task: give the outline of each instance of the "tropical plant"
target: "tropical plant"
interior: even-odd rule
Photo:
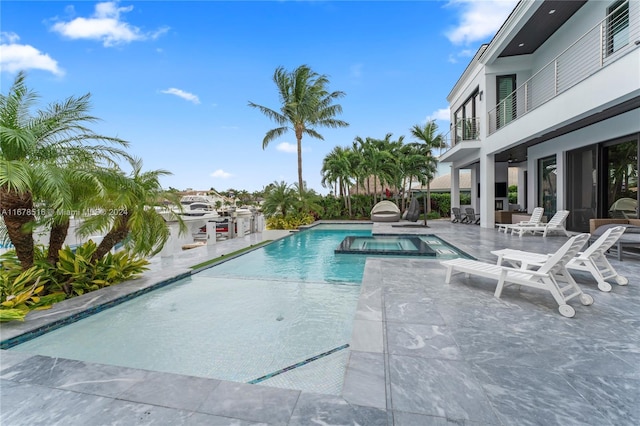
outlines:
[[[329,81],[327,76],[316,73],[308,65],[302,65],[291,72],[286,71],[283,67],[279,67],[274,71],[273,80],[277,87],[280,103],[280,111],[250,102],[249,106],[256,108],[269,118],[280,126],[268,131],[263,139],[263,150],[267,147],[269,143],[291,130],[295,133],[297,144],[298,178],[298,190],[304,189],[302,169],[302,139],[304,135],[323,140],[323,136],[315,129],[319,127],[337,128],[349,126],[347,122],[334,118],[343,111],[340,104],[334,104],[334,100],[344,97],[344,93],[339,91],[329,92],[327,88]]]
[[[40,302],[39,294],[44,290],[44,285],[40,284],[42,272],[38,268],[34,266],[13,277],[8,274],[0,274],[0,322],[15,320],[23,320],[31,308]]]
[[[172,174],[164,169],[143,172],[143,162],[139,159],[130,159],[131,172],[128,177],[121,173],[106,183],[106,195],[100,199],[102,203],[99,214],[86,218],[80,229],[82,235],[91,235],[97,230],[103,232],[108,231],[91,257],[91,261],[95,262],[109,252],[119,243],[124,243],[125,247],[137,256],[150,256],[160,252],[170,235],[165,219],[152,207],[162,199],[166,199],[178,205],[176,194],[164,191],[159,180],[160,176]],[[177,214],[176,216],[180,224],[180,232],[186,232],[186,227]]]
[[[284,181],[277,182],[275,180],[265,191],[265,198],[262,209],[266,217],[277,215],[278,214],[284,218],[290,213],[294,211],[298,197],[293,188]]]
[[[424,164],[423,175],[426,179],[427,189],[427,212],[429,214],[431,202],[430,183],[435,176],[438,160],[433,154],[433,149],[438,148],[445,148],[445,142],[442,134],[437,134],[438,127],[434,120],[430,120],[424,125],[415,124],[410,130],[412,136],[418,141],[417,146],[424,157]]]
[[[120,251],[114,254],[110,253],[101,257],[96,261],[92,260],[98,247],[93,241],[89,241],[73,250],[68,246],[60,251],[59,260],[57,264],[57,272],[65,278],[59,284],[61,290],[67,295],[79,295],[127,280],[135,278],[145,270],[148,261],[142,258],[134,258],[125,251]]]
[[[373,193],[373,203],[371,207],[378,201],[377,196],[378,182],[382,191],[383,186],[389,184],[393,185],[396,181],[396,177],[398,173],[398,165],[393,151],[402,144],[403,136],[397,141],[391,141],[392,134],[388,132],[383,139],[376,139],[368,137],[364,139],[358,136],[354,140],[354,145],[356,145],[361,157],[359,164],[360,167],[359,174],[366,177],[365,182],[369,185],[369,177],[373,177],[373,191],[367,186],[367,193]]]
[[[354,165],[356,157],[354,152],[347,148],[337,146],[327,155],[323,161],[321,172],[322,176],[321,184],[325,187],[333,186],[335,196],[343,198],[346,209],[351,217],[351,201],[350,186],[354,183],[355,177]]]
[[[292,230],[297,229],[301,226],[308,225],[314,222],[315,218],[311,215],[307,213],[296,212],[284,217],[279,215],[271,216],[266,219],[267,229],[279,229]]]
[[[90,106],[90,94],[69,98],[62,102],[53,103],[46,110],[40,110],[33,114],[31,110],[38,98],[37,94],[28,88],[25,83],[26,75],[20,71],[6,95],[0,94],[0,208],[7,232],[25,271],[32,266],[34,257],[34,244],[32,234],[38,221],[70,205],[73,191],[69,184],[68,176],[87,176],[98,165],[115,165],[115,157],[127,157],[122,148],[128,144],[121,139],[99,135],[86,126],[99,120],[88,114]],[[58,218],[51,222],[64,227],[64,219]]]

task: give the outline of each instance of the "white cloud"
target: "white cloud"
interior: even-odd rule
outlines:
[[[90,18],[78,17],[67,22],[57,22],[52,26],[52,30],[61,34],[71,39],[87,39],[100,40],[105,47],[109,47],[121,44],[150,39],[155,39],[168,31],[168,27],[163,27],[151,32],[144,32],[139,28],[123,21],[120,15],[132,11],[134,6],[118,7],[118,1],[96,3],[94,14]]]
[[[504,22],[515,6],[518,0],[452,0],[447,4],[460,10],[460,21],[458,25],[446,33],[447,38],[455,45],[467,45],[476,42],[483,41],[493,36]]]
[[[10,32],[2,32],[0,35],[0,71],[15,72],[22,70],[35,69],[39,69],[47,71],[59,76],[64,75],[64,70],[60,68],[56,60],[52,59],[48,54],[42,52],[30,45],[18,44],[19,38],[17,34]]]
[[[223,171],[225,170],[219,169],[215,171],[209,176],[216,178],[226,179],[231,177],[234,176],[230,173]]]
[[[450,120],[450,109],[448,108],[442,108],[444,109],[439,109],[433,112],[431,115],[427,116],[427,121],[435,120],[448,121]]]
[[[295,144],[291,144],[287,142],[283,142],[279,144],[278,144],[276,148],[279,151],[289,153],[297,153],[297,145]]]
[[[180,89],[174,88],[168,88],[170,89],[162,90],[161,93],[174,95],[186,100],[194,103],[195,104],[199,104],[200,102],[198,96],[188,92],[186,92]]]

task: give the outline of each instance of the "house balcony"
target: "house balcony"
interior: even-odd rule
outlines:
[[[449,145],[452,148],[439,157],[441,162],[451,162],[458,161],[468,156],[472,156],[478,152],[480,148],[480,120],[477,118],[467,118],[456,121]]]
[[[586,89],[586,100],[595,100],[597,91],[598,104],[591,105],[587,102],[572,111],[575,117],[589,113],[589,107],[597,108],[625,100],[623,95],[638,91],[637,75],[640,40],[640,6],[627,4],[628,14],[616,10],[581,37],[487,113],[487,135],[490,136],[510,126],[521,118],[547,104],[557,104],[551,107],[557,115],[556,123],[551,122],[547,123],[537,122],[539,128],[543,126],[550,128],[560,124],[563,110],[571,107],[563,102],[549,102],[571,92],[564,100],[570,102],[575,101],[580,91]]]

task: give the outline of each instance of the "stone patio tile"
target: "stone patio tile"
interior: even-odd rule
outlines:
[[[482,423],[499,424],[498,420],[481,386],[481,382],[477,380],[470,365],[461,361],[390,355],[389,361],[393,410],[403,411],[442,417],[455,420],[470,420]]]
[[[3,380],[0,384],[0,424],[8,426],[17,426],[24,425],[32,426],[39,425],[48,426],[53,425],[84,426],[97,423],[90,423],[89,419],[94,416],[96,412],[105,409],[114,401],[110,398],[49,388],[37,385],[13,382],[7,382]]]
[[[466,420],[454,419],[449,419],[442,417],[423,415],[414,413],[410,413],[398,411],[393,411],[394,426],[496,426],[485,423],[480,423]]]
[[[393,297],[385,297],[384,301],[386,318],[386,322],[394,322],[415,323],[433,325],[445,325],[445,321],[436,308],[435,304],[431,302],[426,303],[406,301],[398,301]]]
[[[261,423],[252,422],[226,417],[216,416],[202,413],[194,412],[187,417],[184,424],[187,426],[268,426],[268,423],[261,422]]]
[[[562,375],[542,369],[515,367],[476,365],[475,372],[481,382],[482,386],[500,418],[504,424],[537,425],[610,425],[613,424],[601,414],[596,407],[577,392]]]
[[[614,425],[636,425],[640,424],[640,380],[612,377],[601,377],[589,375],[582,375],[568,374],[565,377],[574,389],[590,403],[605,417]]]
[[[387,323],[387,349],[389,354],[416,356],[428,358],[461,359],[460,351],[455,341],[451,335],[451,330],[446,326],[405,323]]]
[[[382,409],[386,409],[386,392],[384,358],[383,354],[352,351],[350,357],[346,372],[342,393],[343,398],[351,404],[374,407]]]
[[[222,381],[208,396],[197,411],[205,413],[257,422],[266,422],[270,424],[286,425],[290,418],[300,393],[299,391],[273,388],[262,386]]]
[[[353,327],[352,338],[350,345],[351,350],[357,351],[381,353],[383,352],[383,326],[381,321],[357,320],[357,319],[353,321]]]
[[[37,355],[24,362],[4,370],[0,377],[18,382],[35,384],[52,387],[78,392],[111,397],[116,397],[134,385],[143,381],[150,372],[143,370],[107,365],[88,363],[80,361],[42,356]]]
[[[191,413],[187,411],[127,401],[117,400],[111,400],[111,403],[94,413],[95,415],[87,419],[85,425],[99,425],[122,426],[137,425],[135,426],[150,425],[186,425]]]
[[[0,350],[0,373],[5,369],[6,369],[22,362],[33,356],[34,355],[26,353],[4,350]]]
[[[119,395],[119,399],[180,409],[194,411],[198,408],[210,393],[220,384],[219,380],[166,373],[156,372],[149,372],[148,376],[144,380],[137,383]]]
[[[297,403],[288,426],[327,425],[346,425],[387,426],[387,413],[383,410],[371,407],[364,407],[350,404],[340,397],[319,394],[307,393],[302,393]]]

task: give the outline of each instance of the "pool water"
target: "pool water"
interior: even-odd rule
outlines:
[[[434,235],[398,235],[378,234],[369,236],[347,236],[336,249],[334,253],[347,255],[354,254],[382,255],[401,256],[420,256],[432,258],[437,258],[438,260],[469,256]]]
[[[349,352],[345,345],[349,343],[366,257],[358,255],[341,258],[334,254],[334,250],[346,235],[371,235],[370,227],[353,227],[310,228],[177,282],[16,346],[12,350],[64,358],[242,382],[248,382],[323,393],[340,394]],[[297,368],[282,372],[294,364]]]

